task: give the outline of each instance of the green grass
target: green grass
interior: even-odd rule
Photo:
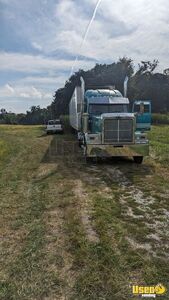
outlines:
[[[8,153],[8,147],[4,140],[0,140],[0,159],[1,161],[4,160],[5,156],[6,157]]]
[[[169,114],[167,113],[165,114],[156,113],[152,114],[152,120],[153,124],[169,124]]]
[[[152,154],[154,155],[154,159],[158,161],[163,165],[167,167],[169,162],[169,133],[168,135],[169,126],[167,125],[162,125],[154,127],[153,127],[150,133],[149,132],[149,137],[151,142],[151,146]]]
[[[71,300],[120,299],[128,300],[132,298],[130,284],[134,283],[150,285],[162,283],[168,287],[169,270],[165,247],[167,243],[167,227],[160,232],[161,244],[151,238],[151,234],[159,233],[155,227],[150,228],[147,224],[154,224],[155,220],[167,224],[163,216],[163,209],[169,211],[168,198],[169,193],[168,152],[169,138],[168,134],[169,126],[154,126],[149,134],[151,142],[151,154],[140,167],[126,160],[105,163],[95,165],[85,164],[77,154],[78,149],[75,144],[75,152],[71,153],[69,145],[76,140],[68,131],[65,135],[45,136],[41,127],[37,126],[0,126],[0,190],[1,196],[0,207],[2,214],[0,225],[1,241],[1,258],[0,263],[1,275],[0,299],[7,300],[61,299],[64,297]],[[140,207],[133,197],[133,189],[141,191],[148,208]],[[117,169],[128,179],[129,184],[124,186],[120,185],[116,176]],[[89,231],[93,230],[98,238],[98,242],[90,241],[84,221],[89,225]],[[142,246],[150,243],[153,252],[149,252],[146,247],[136,248],[130,243],[130,239]],[[75,192],[76,183],[80,181],[82,186],[81,194]],[[136,218],[126,214],[129,207]],[[61,151],[61,143],[64,142],[65,152],[65,156]],[[154,202],[149,204],[149,196],[154,196]],[[109,169],[114,170],[114,175],[109,173]],[[168,295],[164,295],[162,299],[167,299]],[[143,212],[141,208],[146,208]]]
[[[8,146],[6,153],[6,162],[2,171],[1,169],[1,195],[4,194],[1,203],[1,210],[3,214],[2,222],[3,226],[1,231],[3,236],[2,243],[2,263],[1,270],[2,272],[0,296],[1,299],[33,299],[41,297],[47,294],[51,287],[55,287],[54,290],[58,293],[58,286],[60,286],[60,282],[55,273],[49,272],[45,272],[48,266],[48,262],[44,248],[46,243],[45,235],[46,229],[44,218],[44,213],[49,202],[44,192],[49,188],[47,182],[38,183],[34,180],[33,175],[40,162],[41,157],[48,146],[49,138],[45,141],[38,138],[42,132],[41,128],[36,127],[6,126],[0,128],[1,135]]]

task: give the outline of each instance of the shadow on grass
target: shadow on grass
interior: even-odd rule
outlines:
[[[43,138],[48,136],[44,131],[41,135],[37,136],[37,138]]]
[[[78,142],[73,135],[69,134],[66,134],[62,135],[54,135],[48,148],[45,154],[42,159],[41,163],[55,163],[64,162],[68,161],[77,163],[84,159],[82,151],[83,150],[79,148],[78,143]]]
[[[64,134],[60,135],[55,134],[52,139],[48,148],[45,154],[42,159],[41,163],[61,163],[70,168],[71,166],[76,167],[80,167],[84,165],[89,166],[95,166],[93,165],[102,166],[108,166],[117,167],[128,176],[129,174],[130,180],[136,174],[141,176],[150,175],[154,173],[154,166],[149,163],[143,161],[143,164],[138,164],[134,163],[133,159],[128,157],[106,157],[104,158],[100,157],[88,160],[87,162],[83,154],[83,150],[79,147],[76,135],[71,133],[70,130],[66,130]]]

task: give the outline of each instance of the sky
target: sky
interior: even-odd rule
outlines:
[[[99,5],[93,22],[90,27],[86,40],[82,43],[83,37],[91,19],[98,0],[0,0],[0,108],[4,108],[8,111],[19,113],[28,110],[33,105],[39,105],[44,108],[51,103],[55,91],[59,88],[64,86],[65,82],[69,78],[73,65],[76,72],[80,67],[86,70],[92,68],[97,63],[111,63],[119,58],[124,56],[131,57],[136,65],[142,60],[149,60],[158,59],[160,63],[158,68],[160,72],[169,67],[169,0],[102,0]],[[78,60],[75,65],[75,60],[78,55]]]

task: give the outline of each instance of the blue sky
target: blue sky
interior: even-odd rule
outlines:
[[[139,0],[135,1],[131,0],[102,0],[99,7],[94,21],[91,27],[87,39],[80,51],[80,47],[85,30],[89,22],[96,4],[97,0],[13,0],[0,0],[0,108],[5,108],[9,111],[20,112],[24,112],[29,109],[32,105],[39,105],[45,107],[51,103],[53,94],[56,89],[63,86],[70,74],[76,55],[80,55],[79,61],[76,65],[75,70],[80,68],[88,69],[94,66],[96,62],[101,63],[110,63],[125,55],[134,59],[135,63],[144,60],[160,59],[159,71],[169,67],[169,0]]]

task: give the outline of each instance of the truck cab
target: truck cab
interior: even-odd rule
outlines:
[[[86,109],[87,114],[88,112],[89,120],[89,131],[92,133],[97,133],[101,131],[102,120],[104,116],[102,115],[105,114],[110,117],[110,114],[113,118],[114,114],[119,114],[128,113],[129,109],[129,101],[128,99],[123,97],[121,93],[117,90],[89,90],[85,93]]]

